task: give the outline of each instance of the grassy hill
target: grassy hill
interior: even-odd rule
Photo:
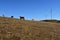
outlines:
[[[49,22],[43,21],[36,21],[26,20],[22,20],[14,18],[0,17],[0,40],[60,40],[60,23],[56,22],[51,22],[47,21]]]

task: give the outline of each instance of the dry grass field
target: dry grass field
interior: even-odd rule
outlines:
[[[31,21],[27,20],[23,20],[12,18],[10,18],[0,17],[0,40],[60,40],[60,23],[56,22],[52,22],[38,21],[33,21],[29,20]]]

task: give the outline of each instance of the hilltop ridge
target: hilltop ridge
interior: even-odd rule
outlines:
[[[26,20],[22,20],[14,18],[2,17],[0,17],[0,39],[3,40],[60,40],[60,23],[55,22],[51,22],[39,21]]]

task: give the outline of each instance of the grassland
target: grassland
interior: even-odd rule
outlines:
[[[51,22],[39,21],[33,21],[29,20],[31,21],[27,20],[23,20],[12,18],[0,17],[0,40],[60,40],[60,23],[55,22]]]

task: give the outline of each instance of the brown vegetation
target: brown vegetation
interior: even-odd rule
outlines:
[[[35,21],[23,20],[11,18],[8,18],[0,17],[0,40],[60,40],[60,23],[58,23],[52,22],[54,23],[50,22],[46,22],[40,21],[42,22],[38,21]]]

